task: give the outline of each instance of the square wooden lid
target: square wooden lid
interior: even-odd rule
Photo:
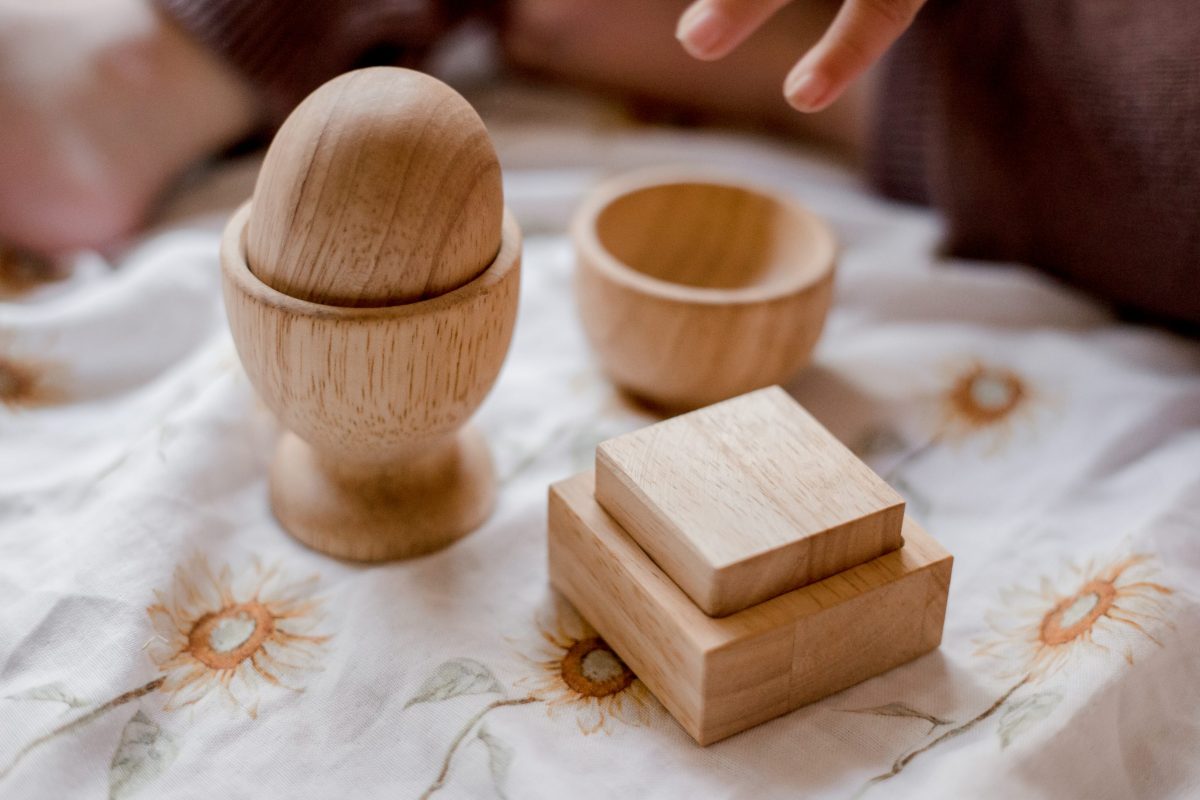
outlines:
[[[779,387],[770,387],[695,411],[604,442],[597,448],[595,499],[700,608],[710,616],[725,616],[881,556],[902,546],[904,500]]]

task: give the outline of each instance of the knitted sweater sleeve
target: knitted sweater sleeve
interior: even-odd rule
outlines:
[[[437,39],[466,15],[498,5],[471,0],[153,0],[159,9],[196,40],[221,56],[257,88],[273,121],[280,121],[302,98],[325,81],[349,69],[380,64],[417,66]]]

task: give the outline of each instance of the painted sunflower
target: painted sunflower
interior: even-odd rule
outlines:
[[[1027,676],[1036,680],[1054,673],[1083,651],[1118,652],[1132,665],[1135,645],[1144,639],[1161,646],[1157,630],[1170,624],[1167,620],[1171,589],[1155,581],[1158,571],[1149,555],[1130,555],[1098,568],[1093,562],[1082,568],[1069,567],[1067,578],[1058,583],[1070,586],[1070,591],[1058,591],[1052,581],[1044,579],[1038,589],[1016,588],[1002,594],[1003,609],[987,618],[993,634],[980,641],[976,654],[1001,661],[1004,677]]]
[[[1016,372],[1006,367],[975,361],[964,367],[957,368],[951,376],[948,387],[941,393],[941,409],[940,436],[954,440],[961,440],[985,431],[993,433],[997,447],[1010,436],[1016,422],[1026,417],[1033,408],[1036,397],[1029,383]]]
[[[595,631],[572,610],[561,607],[552,626],[537,624],[542,638],[536,653],[524,656],[538,671],[516,682],[546,704],[547,713],[552,719],[563,713],[574,714],[578,729],[586,736],[601,731],[609,733],[612,720],[634,726],[647,725],[654,702],[649,692],[629,668]]]
[[[19,296],[40,285],[62,279],[65,275],[64,271],[52,261],[35,257],[27,253],[5,248],[0,245],[0,300]]]
[[[55,363],[41,363],[12,355],[10,345],[4,338],[0,338],[0,405],[11,409],[32,408],[50,405],[63,401],[65,394],[62,387],[63,368]]]
[[[156,591],[157,602],[146,609],[157,633],[149,653],[165,677],[161,690],[169,695],[166,710],[193,705],[218,686],[226,699],[256,717],[259,691],[266,685],[302,692],[298,679],[306,673],[317,670],[329,636],[313,633],[322,619],[321,599],[310,596],[317,577],[298,583],[285,583],[277,566],[266,570],[257,561],[235,581],[228,565],[215,574],[205,559],[199,558],[176,570],[174,585],[169,595]]]

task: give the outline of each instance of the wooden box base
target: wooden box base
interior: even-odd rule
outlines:
[[[726,617],[707,617],[594,500],[594,474],[589,471],[549,487],[549,561],[551,582],[596,629],[699,744],[710,744],[855,684],[929,652],[940,645],[953,557],[911,519],[905,519],[901,549]]]

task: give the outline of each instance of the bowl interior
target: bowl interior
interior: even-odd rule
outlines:
[[[815,281],[829,266],[829,245],[819,222],[795,204],[739,186],[700,182],[675,182],[642,187],[619,196],[598,213],[595,223],[596,240],[611,256],[630,269],[662,281],[707,289],[740,289],[752,287],[783,290]]]

